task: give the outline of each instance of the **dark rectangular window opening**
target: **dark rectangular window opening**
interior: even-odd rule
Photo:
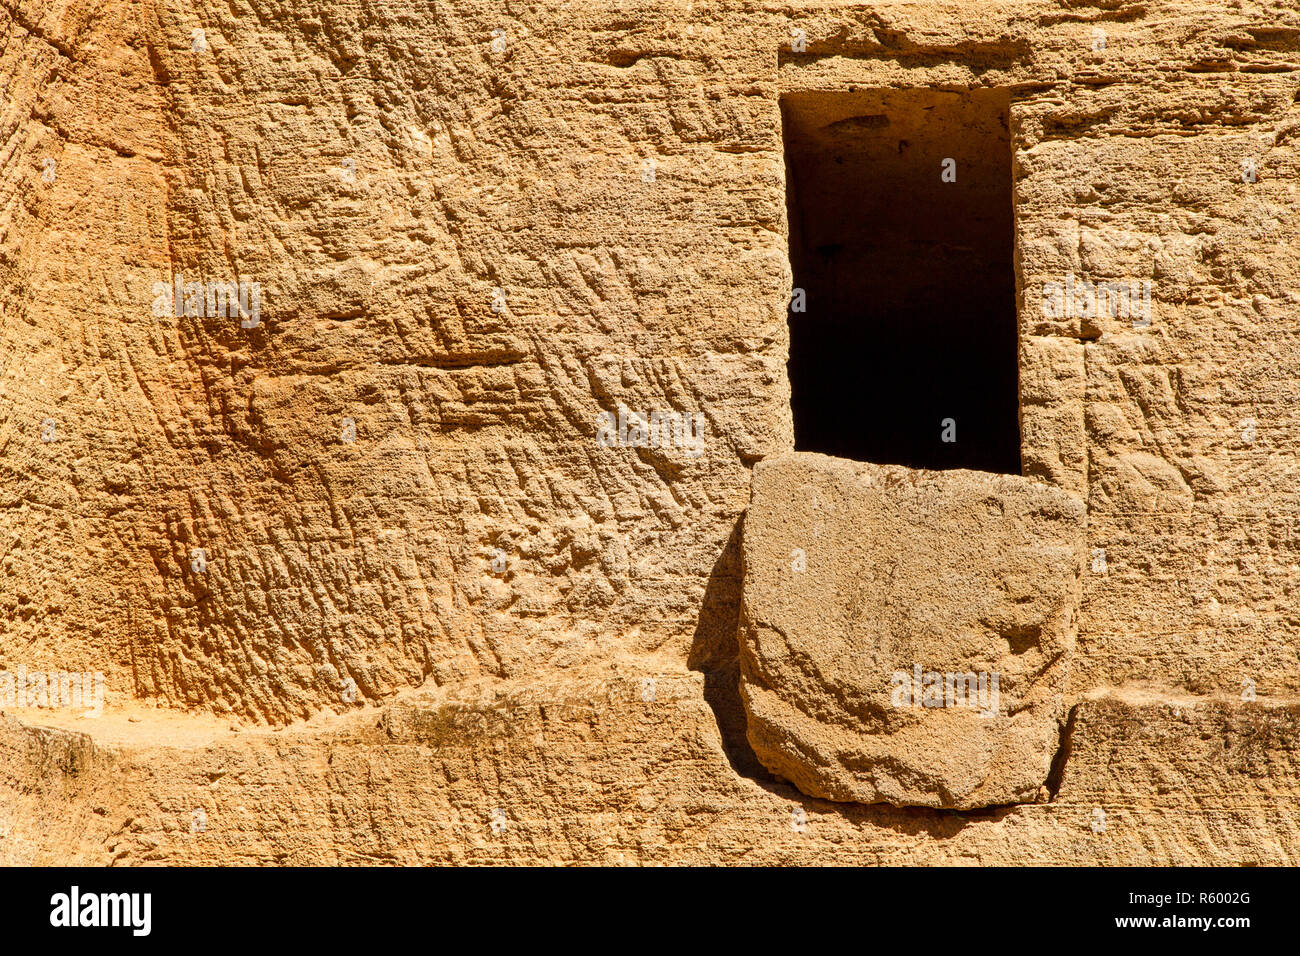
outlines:
[[[873,462],[931,469],[963,468],[1017,474],[1021,472],[1009,96],[1006,90],[876,89],[850,92],[786,94],[782,99],[791,257],[795,290],[790,309],[790,374],[796,449]]]

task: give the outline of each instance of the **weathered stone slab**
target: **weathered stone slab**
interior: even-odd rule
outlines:
[[[1062,695],[1075,638],[1075,619],[1084,554],[1084,506],[1069,493],[1016,476],[967,471],[925,472],[806,454],[789,454],[758,463],[744,533],[744,602],[741,620],[741,681],[750,741],[763,764],[810,795],[840,801],[967,808],[1033,800],[1046,780],[1059,742]]]

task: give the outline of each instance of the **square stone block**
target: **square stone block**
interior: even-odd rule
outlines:
[[[1074,642],[1084,552],[1085,505],[1070,493],[1017,476],[961,470],[933,472],[855,462],[816,454],[794,453],[764,460],[756,466],[750,507],[745,520],[743,603],[740,628],[741,682],[749,741],[765,766],[809,795],[832,800],[966,809],[1034,800],[1047,779],[1059,742],[1064,690]]]

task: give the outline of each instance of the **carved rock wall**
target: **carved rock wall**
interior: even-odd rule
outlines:
[[[1276,809],[1295,791],[1290,703],[1300,691],[1296,431],[1300,17],[1293,2],[1075,4],[563,3],[501,8],[469,0],[11,0],[0,20],[0,669],[104,671],[109,698],[99,721],[6,704],[0,858],[16,861],[324,860],[629,861],[1295,862],[1295,826]],[[736,684],[741,529],[754,463],[794,447],[786,372],[788,268],[780,97],[856,88],[1007,90],[1013,155],[1023,475],[1085,501],[1087,559],[1066,705],[1075,716],[1051,802],[981,815],[818,803],[765,776],[745,742]],[[476,739],[453,764],[420,749],[370,750],[360,743],[384,709],[485,684],[561,700],[603,699],[589,671],[680,687],[680,705],[641,700],[611,705],[615,732],[580,720],[556,736]],[[1150,325],[1045,309],[1045,286],[1072,280],[1153,282]],[[599,444],[601,413],[701,412],[705,452]],[[174,278],[259,283],[259,323],[156,305]],[[546,840],[491,843],[493,810],[549,821]],[[1205,748],[1204,728],[1223,729],[1226,760]],[[332,778],[327,755],[365,769]],[[192,834],[192,811],[206,807],[209,826]],[[1130,783],[1106,776],[1121,753]],[[302,803],[326,779],[332,800]]]

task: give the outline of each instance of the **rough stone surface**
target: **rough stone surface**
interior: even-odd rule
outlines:
[[[109,695],[101,718],[6,705],[0,741],[0,862],[560,862],[1299,863],[1295,703],[1300,696],[1300,401],[1300,158],[1300,14],[1293,0],[1065,4],[1056,0],[780,4],[426,0],[4,0],[0,31],[0,670],[102,670]],[[1076,717],[1044,803],[971,813],[819,801],[771,779],[748,748],[736,681],[741,531],[754,463],[795,447],[786,371],[789,272],[780,98],[826,90],[1007,90],[1013,172],[1023,475],[1086,501],[1088,556],[1065,703]],[[1152,324],[1046,314],[1040,292],[1065,277],[1153,280]],[[226,317],[153,315],[154,286],[178,274],[201,281],[254,280],[263,288],[259,329]],[[461,694],[489,721],[498,694],[531,701],[519,732],[394,738],[375,723],[392,708],[438,715]],[[705,453],[597,444],[600,415],[620,408],[703,413]],[[612,705],[600,681],[630,680]],[[658,698],[642,701],[641,678],[658,680]]]
[[[656,701],[642,701],[644,674],[588,672],[559,681],[439,691],[277,732],[194,726],[142,714],[138,724],[105,716],[98,743],[73,730],[35,730],[10,717],[0,720],[0,787],[0,851],[7,863],[107,865],[643,864],[1048,865],[1295,865],[1300,859],[1300,705],[1195,697],[1157,687],[1102,691],[1076,704],[1070,726],[1070,756],[1051,801],[973,813],[830,802],[807,797],[788,785],[746,778],[729,766],[698,675],[657,675]]]
[[[764,766],[811,795],[837,800],[963,808],[1032,800],[1045,782],[1058,747],[1065,686],[1074,644],[1084,539],[1084,503],[1068,493],[1024,478],[962,470],[931,472],[850,462],[821,455],[792,454],[758,463],[744,533],[744,588],[740,639],[742,687],[750,742]]]

